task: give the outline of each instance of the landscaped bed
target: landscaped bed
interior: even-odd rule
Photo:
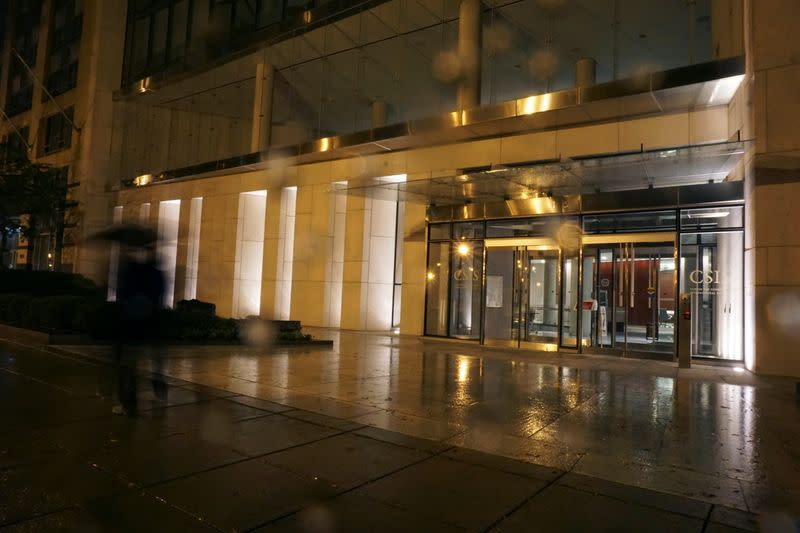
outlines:
[[[62,337],[69,336],[97,342],[111,342],[119,332],[121,310],[119,304],[106,301],[104,292],[87,279],[76,275],[46,272],[7,270],[0,272],[0,323],[19,328],[23,328]],[[139,339],[172,344],[213,343],[235,344],[252,341],[245,333],[251,330],[258,319],[239,320],[215,316],[214,304],[194,300],[179,302],[175,309],[164,309],[160,313],[157,327],[150,331],[136,332]],[[269,340],[279,344],[294,344],[321,343],[302,333],[299,321],[277,321],[266,327],[272,330]]]

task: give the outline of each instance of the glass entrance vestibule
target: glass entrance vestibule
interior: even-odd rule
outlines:
[[[679,293],[688,292],[692,301],[691,332],[691,355],[738,361],[743,358],[743,207],[737,206],[573,216],[555,216],[430,224],[428,228],[428,258],[425,335],[470,339],[489,345],[549,351],[561,350],[663,358],[675,358],[677,305]]]

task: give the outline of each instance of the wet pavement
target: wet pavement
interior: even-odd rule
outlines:
[[[278,348],[269,351],[221,346],[169,348],[166,371],[172,385],[166,406],[157,401],[142,379],[141,416],[135,420],[110,415],[111,368],[99,362],[0,344],[0,523],[13,531],[201,530],[328,531],[371,530],[410,531],[512,531],[535,530],[722,531],[753,530],[752,512],[783,510],[800,516],[800,412],[790,380],[764,379],[723,367],[697,367],[685,371],[663,362],[552,354],[508,353],[463,344],[319,330],[314,334],[335,339],[333,348]],[[61,347],[100,359],[109,352],[103,347]]]

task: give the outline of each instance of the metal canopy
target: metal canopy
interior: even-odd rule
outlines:
[[[723,181],[745,153],[745,141],[729,142],[582,158],[540,162],[511,166],[498,166],[460,174],[407,181],[394,177],[349,181],[345,190],[350,194],[386,199],[397,199],[437,206],[449,206],[546,197],[564,197],[576,195],[700,184]]]

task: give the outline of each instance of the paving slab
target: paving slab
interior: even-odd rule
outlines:
[[[509,517],[498,524],[493,531],[502,532],[528,532],[534,529],[538,532],[565,532],[588,531],[624,533],[622,532],[639,533],[643,531],[658,533],[662,532],[699,533],[703,530],[704,520],[671,513],[651,507],[647,507],[609,497],[557,484],[550,486],[525,504]]]
[[[355,434],[423,451],[433,454],[438,454],[453,447],[451,444],[441,442],[433,440],[421,438],[397,432],[369,426],[354,431]]]
[[[357,490],[356,493],[415,512],[422,517],[441,520],[449,524],[475,531],[483,530],[508,513],[546,486],[546,482],[457,461],[446,458],[435,457],[409,467]]]
[[[339,430],[283,416],[282,414],[272,414],[267,416],[246,420],[230,426],[226,431],[215,431],[213,435],[208,435],[209,439],[230,447],[247,456],[254,457],[290,448],[333,436],[342,432]]]
[[[709,517],[710,522],[736,528],[747,531],[758,531],[758,516],[748,512],[723,506],[714,506]]]
[[[134,443],[100,450],[87,456],[97,465],[104,470],[140,486],[146,486],[246,459],[246,456],[229,447],[206,441],[194,435],[181,433],[161,439]]]
[[[322,479],[338,489],[347,490],[383,476],[429,457],[427,453],[357,435],[346,433],[281,452],[268,455],[264,458],[268,463],[307,477]]]
[[[110,475],[77,458],[71,457],[64,457],[56,460],[0,470],[0,526],[42,514],[60,510],[78,503],[120,492],[126,489],[124,484]]]
[[[227,400],[270,412],[277,413],[292,410],[293,408],[285,405],[249,396],[237,395],[226,397]]]
[[[296,511],[328,500],[336,494],[336,490],[323,481],[297,475],[268,464],[263,459],[252,459],[247,461],[201,473],[151,488],[149,492],[192,515],[200,517],[224,531],[244,531],[261,526]]]
[[[465,448],[455,447],[444,452],[442,456],[458,461],[470,464],[478,465],[501,471],[544,481],[551,482],[562,476],[565,472],[558,469],[503,457]]]
[[[365,425],[351,420],[338,418],[333,417],[309,411],[295,409],[282,412],[284,416],[301,420],[342,431],[351,431],[363,428]]]
[[[399,533],[420,532],[455,533],[467,530],[427,517],[423,517],[415,512],[390,505],[366,496],[350,493],[313,506],[256,530],[257,533],[285,532],[307,533],[312,532],[366,532]]]

